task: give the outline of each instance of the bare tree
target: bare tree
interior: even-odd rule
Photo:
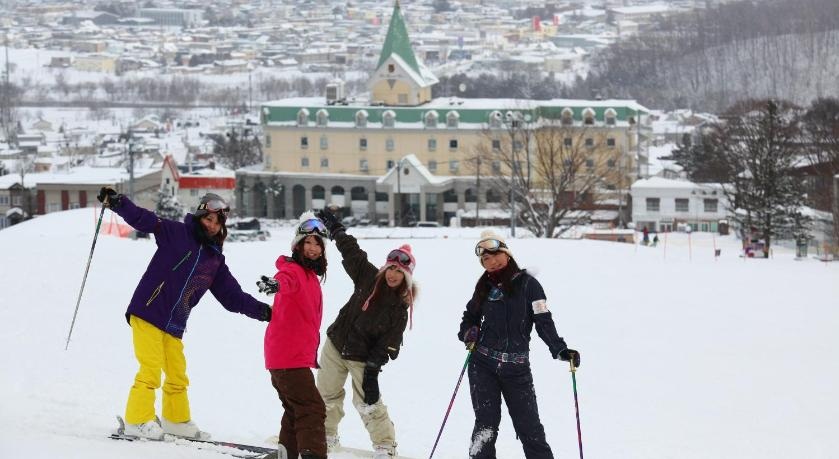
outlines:
[[[558,237],[571,226],[589,221],[590,213],[603,198],[608,190],[619,187],[621,180],[621,160],[620,149],[606,144],[604,132],[592,127],[574,127],[558,121],[542,120],[533,123],[517,112],[508,114],[504,120],[495,127],[486,128],[482,135],[484,139],[475,148],[477,157],[491,168],[486,185],[507,199],[502,201],[506,209],[515,212],[515,220],[539,237]]]

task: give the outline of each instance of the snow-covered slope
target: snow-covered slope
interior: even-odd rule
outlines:
[[[596,242],[523,239],[509,241],[518,262],[532,269],[545,286],[560,334],[582,352],[582,367],[577,373],[584,449],[590,458],[829,458],[839,451],[835,414],[839,413],[839,361],[836,357],[839,320],[839,264],[793,260],[792,254],[780,250],[773,260],[743,260],[737,256],[736,240],[693,234],[690,247],[686,235],[670,235],[666,249]],[[222,458],[222,454],[169,444],[116,442],[105,438],[121,413],[136,369],[124,309],[155,247],[153,241],[99,237],[69,351],[64,346],[93,234],[95,215],[93,208],[50,214],[0,232],[0,292],[0,458]],[[452,230],[446,238],[411,240],[417,260],[415,278],[423,287],[400,358],[386,366],[381,377],[382,394],[396,425],[401,454],[421,458],[429,454],[466,354],[455,336],[461,312],[481,270],[472,250],[478,231]],[[193,312],[185,338],[193,419],[217,439],[264,445],[264,439],[277,433],[282,410],[262,361],[263,324],[226,311],[208,294]],[[568,365],[553,360],[534,332],[532,365],[543,423],[557,458],[577,457],[577,437]],[[291,230],[280,229],[267,242],[229,243],[226,250],[229,266],[246,290],[257,295],[254,283],[260,274],[273,274],[274,259],[289,249]],[[464,381],[435,458],[465,458],[473,420],[467,385]],[[325,285],[325,330],[352,289],[330,242],[330,268]],[[361,244],[377,264],[404,239],[387,239],[390,229],[368,229]],[[341,435],[345,445],[368,448],[367,434],[348,400]],[[499,459],[524,457],[505,411],[498,445]],[[722,258],[714,261],[712,244],[722,247]]]

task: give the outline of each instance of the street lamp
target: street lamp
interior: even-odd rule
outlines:
[[[402,210],[401,187],[401,182],[402,166],[405,159],[404,157],[398,161],[396,165],[397,169],[397,192],[396,205],[397,217],[395,226],[402,226]]]

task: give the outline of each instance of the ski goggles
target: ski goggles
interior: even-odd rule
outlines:
[[[226,217],[229,215],[230,209],[229,205],[225,202],[218,199],[214,199],[207,202],[200,203],[197,209],[199,211],[203,210],[209,213],[210,212],[219,213]]]
[[[329,233],[323,223],[318,219],[310,219],[303,222],[298,226],[297,231],[297,235],[318,235],[322,237],[328,237]]]
[[[488,239],[479,241],[475,248],[475,254],[480,257],[486,253],[494,254],[503,249],[507,248],[507,245],[503,242],[496,239]]]
[[[406,268],[410,269],[412,260],[410,256],[406,253],[398,249],[395,249],[390,252],[387,257],[387,262],[394,262]]]

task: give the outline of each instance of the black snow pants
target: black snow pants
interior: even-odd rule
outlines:
[[[547,443],[544,428],[540,421],[532,375],[529,363],[501,362],[474,351],[468,370],[471,396],[475,419],[469,454],[469,459],[496,459],[495,445],[501,418],[501,400],[502,394],[507,406],[516,434],[522,443],[525,459],[553,459],[552,451]]]

